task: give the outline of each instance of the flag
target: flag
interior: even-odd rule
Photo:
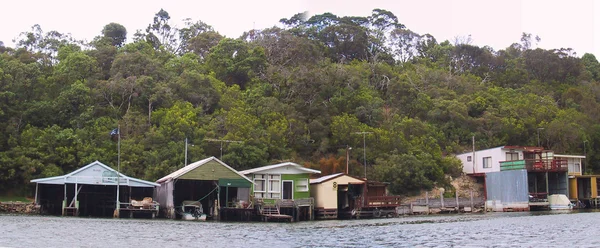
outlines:
[[[117,135],[119,134],[119,130],[120,129],[117,128],[113,129],[110,133],[111,138],[112,136]]]
[[[119,139],[119,132],[120,132],[118,128],[113,129],[110,133],[110,136],[113,141],[115,141]]]

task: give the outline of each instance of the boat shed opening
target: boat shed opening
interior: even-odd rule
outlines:
[[[189,214],[206,215],[208,219],[219,220],[251,220],[255,214],[253,208],[249,205],[250,191],[252,181],[215,157],[210,157],[205,159],[192,163],[156,181],[160,186],[156,188],[156,197],[162,210],[161,214],[168,218],[175,219],[186,219],[183,217]],[[198,213],[190,213],[187,207],[192,204],[197,207],[191,210]]]
[[[55,215],[67,215],[101,217],[111,217],[119,214],[119,209],[128,209],[129,203],[133,200],[143,200],[153,195],[154,189],[158,184],[130,177],[123,174],[98,161],[96,161],[65,175],[31,180],[32,183],[36,183],[35,203],[40,206],[41,211],[46,214]],[[120,189],[117,195],[117,187]],[[157,213],[159,209],[155,209]]]

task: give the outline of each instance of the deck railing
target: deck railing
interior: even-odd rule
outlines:
[[[560,172],[568,172],[568,161],[565,159],[554,159],[531,159],[508,161],[504,161],[500,162],[501,171],[510,170],[527,169],[527,171],[535,172],[536,171],[543,172],[547,171]]]
[[[366,199],[364,206],[367,207],[392,207],[399,206],[401,203],[401,197],[399,196],[367,196]]]
[[[525,160],[526,164],[526,167],[528,171],[546,171],[567,172],[568,170],[568,161],[565,159],[558,159],[554,158],[556,159],[527,159]]]

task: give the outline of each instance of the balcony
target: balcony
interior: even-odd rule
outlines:
[[[527,171],[534,172],[568,172],[568,161],[565,159],[525,159]]]
[[[565,159],[527,159],[525,160],[504,161],[500,162],[500,171],[526,169],[530,172],[568,172],[568,161]]]

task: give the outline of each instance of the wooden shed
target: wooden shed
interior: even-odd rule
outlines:
[[[31,180],[32,183],[36,183],[36,188],[35,201],[41,208],[44,213],[55,215],[77,215],[99,217],[109,217],[116,213],[118,216],[117,206],[122,207],[128,205],[131,200],[142,200],[147,197],[151,197],[155,188],[158,184],[130,177],[123,174],[98,161],[96,161],[65,175]],[[118,201],[121,204],[117,204],[117,187],[119,188]]]
[[[156,181],[160,185],[156,190],[156,198],[164,212],[167,218],[180,218],[182,213],[184,202],[194,202],[201,207],[203,213],[212,218],[217,218],[222,210],[228,208],[244,208],[248,206],[252,181],[220,160],[214,157],[211,157],[192,163]]]
[[[359,213],[362,207],[363,195],[365,188],[366,181],[362,179],[356,178],[342,173],[338,173],[310,180],[310,191],[311,195],[315,200],[315,213],[317,218],[321,219],[346,218],[354,216]]]

